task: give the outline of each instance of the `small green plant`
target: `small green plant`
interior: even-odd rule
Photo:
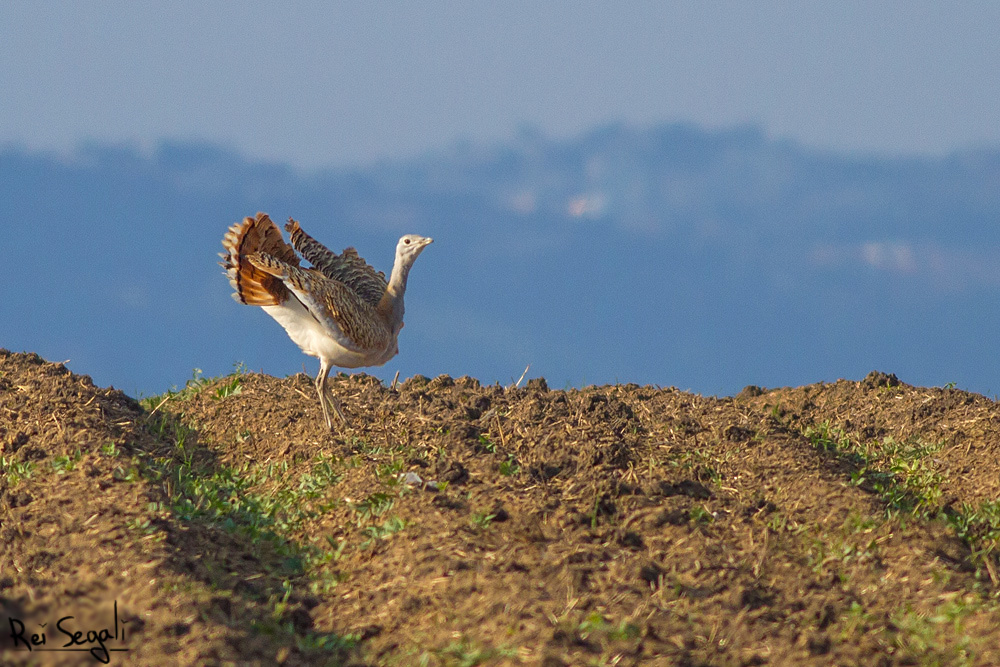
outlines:
[[[789,520],[787,516],[779,512],[771,516],[768,520],[767,525],[769,529],[777,533],[783,532],[789,529]]]
[[[362,639],[356,634],[349,634],[341,636],[334,633],[323,633],[309,632],[303,636],[296,635],[295,640],[296,648],[306,655],[315,654],[338,654],[348,651],[358,645]]]
[[[841,640],[846,641],[868,632],[872,626],[877,620],[873,614],[868,613],[862,605],[858,601],[853,601],[848,608],[842,618],[841,633]]]
[[[332,550],[330,553],[330,560],[334,561],[338,561],[340,560],[347,545],[347,540],[339,540],[332,536],[327,535],[326,539]]]
[[[707,525],[715,521],[715,515],[710,511],[701,505],[694,505],[689,511],[689,516],[692,521],[698,524]]]
[[[55,457],[52,462],[53,469],[59,474],[65,474],[74,470],[78,461],[82,458],[82,454],[78,448],[73,454],[60,455]]]
[[[146,535],[150,535],[156,533],[158,529],[155,525],[152,524],[150,519],[143,517],[136,517],[126,521],[126,527],[131,530]]]
[[[492,442],[487,434],[479,434],[478,439],[479,444],[489,453],[495,453],[496,449],[496,445]]]
[[[623,621],[614,625],[610,624],[599,612],[593,612],[584,619],[577,627],[577,631],[583,639],[588,639],[593,635],[600,634],[608,641],[628,641],[636,639],[641,635],[640,629],[637,625]]]
[[[101,453],[106,456],[115,457],[121,453],[120,449],[114,441],[111,441],[101,446]]]
[[[850,533],[868,533],[879,524],[873,517],[867,515],[863,515],[853,510],[848,516],[844,524],[846,530]]]
[[[357,514],[360,522],[368,521],[389,511],[395,505],[395,497],[383,492],[375,492],[352,507]]]
[[[163,394],[140,398],[140,405],[152,414],[160,410],[170,400],[185,400],[201,392],[205,387],[213,382],[213,378],[204,378],[202,369],[194,368],[190,379],[186,381],[184,388],[178,390],[176,386]]]
[[[16,486],[21,480],[31,478],[35,469],[35,465],[32,461],[23,462],[19,462],[11,458],[0,456],[0,471],[6,478],[9,485]]]
[[[1000,548],[1000,501],[988,501],[974,507],[964,503],[960,510],[943,506],[942,476],[936,469],[932,454],[941,449],[942,443],[926,444],[915,438],[899,441],[891,437],[870,441],[857,441],[825,422],[804,430],[804,434],[817,448],[830,453],[854,467],[850,475],[851,483],[875,493],[883,503],[887,518],[915,517],[924,520],[945,521],[969,548],[971,562],[986,569],[990,579],[996,584],[999,580],[996,555]]]
[[[299,651],[307,655],[318,655],[321,664],[342,664],[346,654],[360,643],[361,639],[357,634],[338,635],[334,633],[326,633],[311,631],[302,633],[286,615],[291,605],[290,601],[293,590],[293,583],[287,579],[282,582],[283,595],[271,595],[269,602],[274,606],[267,618],[260,620],[251,620],[250,627],[257,633],[276,638],[284,647],[278,653],[278,662],[283,662],[287,656],[289,646],[293,646]]]
[[[815,426],[811,426],[806,428],[803,433],[817,449],[828,453],[850,455],[852,451],[850,438],[842,431],[834,428],[828,420]]]
[[[453,642],[442,648],[431,651],[424,651],[419,657],[417,663],[420,667],[426,667],[432,664],[430,658],[435,657],[441,662],[437,664],[451,665],[457,667],[476,667],[503,658],[517,658],[519,653],[516,649],[505,647],[485,647],[479,646],[469,639],[464,637],[459,640]]]
[[[241,379],[239,375],[235,374],[230,376],[221,384],[217,387],[212,397],[215,400],[222,400],[231,396],[237,395],[242,392]]]
[[[142,477],[141,471],[139,469],[137,465],[131,465],[126,468],[121,466],[115,468],[112,473],[112,476],[115,480],[124,482],[133,483],[139,481]]]
[[[325,565],[340,557],[346,544],[338,542],[332,551],[321,547],[319,537],[299,541],[303,526],[342,502],[334,496],[343,462],[332,456],[316,456],[308,471],[295,476],[291,474],[292,462],[284,460],[259,466],[249,463],[236,467],[206,468],[199,464],[208,460],[201,455],[197,431],[186,424],[176,414],[164,411],[147,420],[145,429],[171,447],[158,456],[145,455],[137,460],[137,466],[116,468],[115,479],[134,481],[141,477],[163,484],[168,496],[167,509],[181,522],[192,521],[211,522],[221,529],[247,537],[251,542],[267,544],[281,560],[281,572],[289,576],[308,575],[310,590],[327,591],[336,586],[338,573]],[[385,510],[384,498],[375,496],[360,504],[362,512],[378,513]]]
[[[300,478],[298,488],[308,498],[315,498],[325,490],[339,482],[341,476],[336,470],[336,465],[340,462],[333,457],[318,455],[314,461],[310,473],[303,474]]]
[[[398,459],[388,463],[380,464],[376,469],[376,477],[384,484],[391,486],[397,486],[400,482],[400,473],[406,466],[405,461]]]
[[[603,616],[599,613],[593,612],[580,622],[576,629],[585,640],[589,635],[596,631],[605,629],[607,624]]]
[[[976,506],[963,503],[959,511],[944,513],[945,519],[962,541],[969,545],[972,559],[984,563],[989,568],[991,563],[995,563],[996,556],[1000,551],[1000,501],[985,501]],[[997,570],[994,565],[993,571]]]
[[[804,434],[817,448],[849,463],[854,469],[850,474],[850,483],[870,490],[880,497],[885,505],[887,516],[892,517],[901,514],[930,519],[938,513],[942,493],[940,487],[942,477],[931,465],[930,454],[940,449],[940,444],[926,446],[918,441],[897,441],[889,436],[881,440],[862,442],[856,441],[840,430],[834,428],[828,421],[805,429]]]
[[[827,567],[832,565],[840,577],[842,581],[846,581],[847,575],[836,570],[838,566],[848,565],[852,561],[862,563],[872,561],[878,554],[878,544],[876,538],[857,544],[840,536],[823,533],[816,537],[812,538],[806,559],[807,563],[816,574],[821,574],[827,571]]]
[[[695,479],[716,485],[720,484],[722,480],[721,474],[714,465],[716,462],[708,453],[702,450],[684,451],[680,456],[671,461],[671,465],[689,471]]]
[[[368,537],[361,545],[362,550],[368,547],[373,543],[379,540],[383,540],[405,529],[406,523],[403,519],[394,516],[389,518],[380,525],[367,527],[362,531]]]
[[[485,530],[489,528],[492,522],[496,518],[496,514],[485,512],[474,512],[469,520],[472,526],[480,530]]]
[[[503,461],[499,464],[499,471],[502,476],[515,476],[521,471],[520,467],[516,462],[512,454],[507,460]]]

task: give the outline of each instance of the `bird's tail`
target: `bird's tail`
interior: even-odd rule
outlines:
[[[253,218],[248,217],[229,228],[222,241],[225,252],[219,253],[222,260],[220,264],[224,269],[234,290],[233,298],[243,304],[262,306],[277,305],[284,302],[290,293],[280,279],[257,268],[247,259],[250,254],[261,253],[271,256],[293,266],[299,266],[299,261],[292,247],[284,241],[278,228],[265,213],[259,213]]]

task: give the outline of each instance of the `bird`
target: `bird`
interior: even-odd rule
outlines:
[[[331,408],[344,425],[350,425],[326,383],[331,367],[353,368],[382,365],[398,354],[398,335],[403,326],[405,292],[410,271],[416,259],[433,239],[413,234],[402,235],[397,244],[394,264],[388,281],[362,258],[352,246],[337,255],[303,231],[298,222],[290,217],[285,227],[290,236],[290,243],[285,241],[276,225],[265,212],[231,225],[223,238],[222,266],[234,290],[232,297],[239,303],[260,307],[280,324],[303,353],[319,358],[320,366],[315,384],[327,429],[334,431]],[[299,255],[312,266],[303,268]]]

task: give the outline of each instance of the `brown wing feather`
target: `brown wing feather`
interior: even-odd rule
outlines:
[[[364,301],[373,305],[377,305],[386,291],[387,283],[384,272],[378,272],[358,255],[357,251],[352,247],[346,248],[341,255],[335,254],[303,231],[296,220],[290,218],[284,229],[290,233],[291,245],[321,273],[332,280],[342,283],[354,292]]]
[[[221,241],[226,252],[220,254],[223,260],[220,264],[224,269],[234,290],[233,298],[245,304],[263,306],[280,304],[288,298],[288,290],[280,279],[260,269],[247,260],[248,255],[263,253],[291,266],[299,266],[299,260],[293,248],[284,241],[278,228],[265,213],[258,213],[255,218],[248,217],[232,226]]]

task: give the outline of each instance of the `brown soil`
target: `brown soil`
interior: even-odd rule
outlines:
[[[4,664],[94,664],[90,653],[30,651],[10,637],[13,617],[55,649],[68,641],[55,624],[82,630],[112,627],[115,601],[125,639],[107,639],[112,664],[574,665],[1000,665],[997,547],[1000,540],[1000,408],[990,399],[952,389],[910,387],[887,375],[773,391],[750,387],[734,398],[707,398],[678,391],[629,385],[552,392],[538,379],[521,388],[483,387],[471,378],[412,378],[393,391],[369,375],[338,376],[332,383],[353,426],[329,435],[309,378],[243,374],[193,383],[183,391],[141,403],[37,357],[0,351],[0,659]]]

